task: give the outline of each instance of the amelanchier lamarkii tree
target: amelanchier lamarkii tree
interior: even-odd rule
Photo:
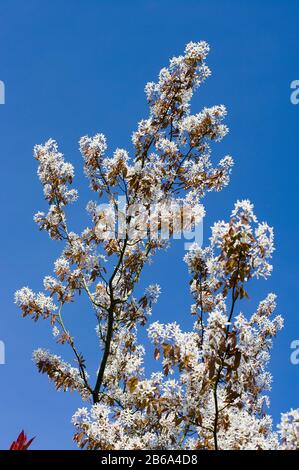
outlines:
[[[109,203],[104,209],[95,202],[89,202],[87,209],[91,217],[91,225],[80,234],[71,230],[66,214],[67,206],[77,200],[77,190],[71,189],[74,173],[73,165],[65,161],[54,139],[35,147],[34,154],[38,162],[38,173],[49,208],[48,213],[38,212],[34,217],[40,229],[48,232],[50,238],[64,243],[62,254],[54,263],[54,276],[45,276],[44,286],[48,294],[35,293],[26,286],[15,293],[15,301],[26,315],[36,320],[48,319],[58,343],[68,345],[73,352],[75,361],[73,366],[44,349],[38,349],[33,355],[39,371],[48,375],[58,389],[77,390],[88,406],[80,409],[71,418],[76,429],[74,438],[80,448],[97,449],[298,449],[299,409],[283,414],[278,431],[273,431],[271,417],[265,412],[270,402],[267,393],[271,385],[271,376],[267,369],[272,339],[283,326],[282,316],[272,316],[275,308],[275,294],[269,294],[248,318],[239,309],[240,301],[247,302],[248,288],[254,279],[270,275],[272,267],[269,263],[273,249],[273,230],[265,223],[258,223],[251,203],[247,200],[236,203],[227,222],[222,221],[213,225],[209,246],[202,248],[194,242],[184,257],[189,269],[194,326],[192,331],[184,332],[178,324],[154,322],[147,327],[148,336],[154,345],[154,355],[161,369],[147,377],[143,366],[145,349],[138,341],[137,332],[148,323],[148,318],[160,292],[157,284],[149,285],[139,299],[134,291],[144,267],[158,250],[166,248],[169,242],[162,234],[165,217],[170,214],[169,238],[173,237],[178,228],[188,229],[203,216],[204,211],[201,201],[207,191],[220,190],[228,183],[233,161],[228,155],[215,164],[211,157],[211,141],[221,141],[229,129],[222,123],[227,111],[223,105],[206,108],[194,116],[190,112],[189,105],[193,92],[211,74],[205,62],[210,47],[205,42],[191,43],[186,46],[184,55],[171,59],[168,67],[161,70],[158,83],[148,83],[145,88],[150,110],[149,118],[141,121],[132,138],[135,153],[130,158],[126,150],[118,149],[109,156],[104,135],[84,136],[80,141],[85,173],[97,198]],[[79,293],[86,294],[95,316],[95,349],[100,362],[95,374],[88,372],[84,355],[64,318],[64,305],[75,302]],[[82,324],[87,313],[82,311]]]

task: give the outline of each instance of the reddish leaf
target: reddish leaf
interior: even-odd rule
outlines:
[[[27,450],[35,438],[36,437],[34,437],[29,440],[27,440],[27,436],[24,432],[23,429],[17,438],[17,440],[12,442],[12,443],[9,450]]]

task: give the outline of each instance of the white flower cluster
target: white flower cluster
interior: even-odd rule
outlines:
[[[253,211],[253,205],[247,200],[237,201],[231,214],[231,220],[229,224],[222,221],[215,223],[212,229],[211,243],[213,247],[219,248],[225,251],[229,248],[226,255],[232,251],[238,252],[242,252],[242,256],[246,256],[246,264],[251,267],[250,276],[267,278],[272,273],[272,266],[268,261],[271,257],[274,250],[274,237],[273,228],[268,226],[265,222],[259,223],[255,226],[257,219]],[[234,232],[233,246],[225,247],[225,240],[230,237],[231,230]],[[244,249],[248,247],[247,251]]]
[[[287,450],[299,450],[299,409],[291,409],[289,412],[281,414],[281,421],[278,427],[280,436],[282,441],[282,449]]]
[[[156,303],[161,293],[161,287],[157,284],[152,284],[146,288],[146,292],[149,297],[150,298],[152,303]]]
[[[64,238],[66,229],[65,222],[65,216],[64,209],[66,205],[76,201],[78,197],[77,190],[72,189],[68,186],[72,184],[74,173],[74,169],[73,165],[65,161],[63,154],[58,151],[58,146],[55,140],[50,139],[43,145],[36,145],[34,149],[34,157],[39,161],[38,171],[38,175],[43,186],[44,195],[50,206],[47,214],[41,211],[37,212],[34,217],[34,220],[38,225],[41,230],[46,230],[52,239],[60,239]]]
[[[35,320],[42,316],[44,319],[54,314],[58,307],[53,303],[52,298],[47,296],[43,293],[40,292],[36,294],[30,289],[27,286],[15,292],[15,303],[21,308],[23,312],[23,316],[32,315]]]
[[[179,127],[181,134],[187,133],[191,142],[192,146],[198,145],[203,139],[208,138],[212,140],[219,141],[228,133],[228,128],[221,123],[227,113],[226,109],[224,105],[217,106],[214,106],[210,108],[205,108],[199,113],[195,115],[188,115],[180,122]]]
[[[83,400],[88,400],[90,397],[90,393],[86,387],[78,369],[73,367],[64,361],[57,355],[50,354],[47,350],[40,348],[33,352],[33,360],[36,364],[40,372],[45,373],[49,376],[49,378],[55,382],[57,390],[61,389],[65,390],[77,390],[80,394]],[[55,329],[54,333],[55,337],[57,333]]]
[[[84,170],[86,175],[89,179],[91,188],[95,190],[98,190],[97,180],[99,176],[100,169],[104,156],[107,146],[106,139],[104,135],[99,133],[92,137],[87,136],[83,136],[80,140],[79,144],[81,153],[84,160]]]
[[[101,158],[104,154],[107,148],[107,144],[106,139],[104,135],[99,133],[92,137],[87,136],[83,136],[80,140],[79,145],[80,143],[80,151],[87,161],[94,158],[94,157],[99,158]]]
[[[43,145],[36,145],[34,149],[34,156],[39,161],[38,174],[40,180],[43,185],[45,198],[51,203],[58,197],[61,198],[61,204],[67,204],[76,201],[78,195],[76,190],[68,188],[67,184],[72,182],[74,175],[74,168],[71,163],[65,162],[63,154],[58,151],[58,146],[55,140],[50,139]]]

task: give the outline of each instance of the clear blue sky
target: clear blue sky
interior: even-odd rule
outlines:
[[[203,106],[224,103],[228,109],[229,136],[217,147],[216,158],[229,153],[236,159],[231,184],[221,193],[210,195],[205,201],[207,212],[204,237],[207,242],[211,222],[227,217],[236,198],[250,198],[255,204],[258,217],[274,226],[276,235],[275,269],[270,281],[260,281],[251,291],[251,299],[245,311],[253,311],[258,301],[271,290],[279,294],[278,312],[285,316],[285,328],[275,342],[271,369],[274,375],[271,412],[277,422],[280,412],[298,406],[298,387],[299,367],[290,364],[290,342],[299,338],[298,309],[298,141],[299,107],[290,103],[290,82],[299,78],[298,1],[153,0],[135,1],[67,0],[2,0],[0,10],[0,79],[6,84],[6,104],[0,106],[1,208],[1,228],[0,339],[6,344],[6,365],[0,365],[0,448],[5,448],[23,427],[31,435],[37,435],[34,449],[65,449],[73,447],[70,419],[80,402],[76,395],[57,393],[46,377],[38,374],[31,360],[32,350],[41,345],[64,354],[63,347],[56,346],[46,323],[35,324],[28,319],[22,319],[13,302],[14,290],[28,284],[35,290],[41,289],[43,276],[49,273],[61,247],[39,232],[31,219],[34,213],[45,208],[32,154],[34,144],[43,142],[50,137],[57,139],[62,150],[75,165],[81,202],[72,210],[75,228],[86,225],[84,207],[89,198],[78,149],[78,140],[82,135],[103,132],[107,135],[110,149],[127,146],[137,121],[146,116],[147,110],[143,89],[146,82],[155,79],[159,69],[167,63],[169,57],[181,53],[186,42],[204,39],[210,43],[211,51],[208,62],[214,74],[194,97],[192,110],[196,112]],[[182,259],[184,253],[181,242],[176,242],[169,253],[160,255],[151,269],[144,274],[145,282],[160,281],[163,293],[152,317],[166,322],[175,319],[187,328],[190,324],[187,271]],[[75,324],[75,332],[81,333],[81,350],[87,350],[90,364],[95,368],[98,354],[91,318],[85,304],[68,314]]]

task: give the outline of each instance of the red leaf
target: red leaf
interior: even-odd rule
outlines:
[[[29,440],[27,440],[27,436],[24,432],[23,429],[17,438],[17,440],[12,442],[12,443],[9,450],[27,450],[35,438],[36,437],[34,437]]]

